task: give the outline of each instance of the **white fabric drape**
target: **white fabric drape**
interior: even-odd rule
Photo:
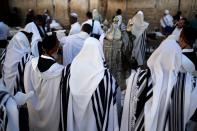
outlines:
[[[138,11],[138,12],[134,17],[133,19],[132,17],[133,21],[133,25],[131,30],[132,34],[136,36],[137,39],[147,28],[149,24],[150,23],[145,22],[144,19],[144,15],[142,11]]]
[[[88,38],[84,43],[84,45],[82,49],[78,55],[76,56],[71,65],[70,87],[70,91],[73,96],[73,102],[74,100],[73,108],[79,109],[80,107],[81,112],[74,112],[79,127],[81,126],[83,119],[81,119],[85,114],[86,109],[93,93],[95,91],[104,75],[104,68],[102,56],[99,51],[99,41],[93,38]],[[78,67],[80,66],[81,68]],[[82,68],[83,70],[80,69]],[[83,96],[85,95],[86,97]]]
[[[68,36],[69,37],[64,37],[60,40],[60,44],[61,42],[63,46],[63,63],[65,66],[71,63],[76,56],[80,51],[82,48],[84,44],[84,42],[89,36],[90,35],[85,32],[81,31],[80,33]]]
[[[144,51],[142,52],[141,53],[142,48],[140,47],[144,46],[143,48],[147,47],[146,46],[146,34],[144,34],[145,30],[148,28],[149,24],[150,23],[145,22],[144,19],[144,15],[142,11],[138,11],[138,13],[134,16],[133,20],[133,24],[131,28],[131,33],[136,37],[133,43],[133,47],[132,56],[135,57],[139,65],[142,65],[144,60],[143,55]]]
[[[182,52],[180,47],[175,41],[165,40],[158,48],[149,58],[147,63],[149,68],[150,68],[153,82],[153,96],[152,100],[145,104],[145,130],[148,131],[161,131],[163,127],[165,121],[165,117],[167,109],[167,107],[170,97],[171,92],[173,87],[176,82],[176,79],[178,71],[180,70],[182,58]],[[170,53],[170,58],[169,56]]]
[[[70,70],[70,78],[69,83],[70,93],[71,97],[69,98],[68,111],[68,117],[67,122],[68,120],[67,130],[82,131],[84,130],[89,131],[97,130],[97,126],[98,126],[96,122],[99,118],[100,117],[96,117],[93,108],[96,104],[96,108],[99,108],[99,106],[101,106],[101,103],[92,103],[93,99],[92,98],[96,90],[98,90],[100,81],[104,79],[104,82],[104,86],[107,86],[101,89],[108,90],[106,95],[105,93],[105,97],[109,97],[110,90],[114,90],[115,87],[114,82],[116,80],[111,80],[108,84],[108,80],[104,78],[104,77],[104,73],[106,69],[103,63],[104,63],[102,53],[102,47],[100,43],[97,39],[91,37],[87,39],[86,40],[82,49],[78,55],[76,56],[71,65]],[[108,127],[107,130],[111,130],[116,131],[118,130],[117,115],[117,109],[116,104],[114,105],[110,102],[109,101],[110,106],[106,106],[111,110],[107,111],[104,107],[100,107],[102,110],[103,108],[102,112],[104,112],[104,109],[110,114],[107,115],[110,119],[100,118],[104,120],[104,124],[106,121],[108,124],[103,126],[101,122],[100,124],[101,128]],[[104,99],[108,100],[106,102],[111,100],[105,98],[99,97],[99,99]],[[107,74],[108,77],[111,74]],[[104,89],[108,87],[110,89]],[[102,115],[106,117],[104,113]],[[102,91],[97,95],[99,95]],[[89,123],[87,126],[87,122]],[[91,123],[88,122],[93,122]]]
[[[7,48],[5,59],[3,66],[3,79],[5,83],[7,88],[9,88],[11,94],[15,93],[14,92],[14,89],[16,78],[18,71],[18,64],[21,60],[24,55],[31,52],[30,45],[30,44],[27,38],[24,33],[20,32],[18,32],[12,39],[9,43],[9,44]]]
[[[32,23],[27,24],[24,29],[24,30],[28,32],[32,32],[33,33],[31,45],[32,54],[35,56],[39,56],[38,47],[38,45],[37,45],[39,41],[42,41],[42,39],[38,30],[37,27],[34,22],[30,22]]]
[[[25,91],[28,93],[28,92],[33,91],[34,93],[33,97],[27,103],[28,110],[29,114],[29,121],[30,131],[57,131],[59,130],[60,110],[60,89],[59,89],[62,71],[63,70],[63,66],[56,63],[51,66],[47,71],[41,73],[38,68],[37,66],[38,62],[38,57],[32,59],[32,60],[28,62],[25,69],[24,78]],[[47,59],[52,59],[51,57],[43,56],[40,57]]]

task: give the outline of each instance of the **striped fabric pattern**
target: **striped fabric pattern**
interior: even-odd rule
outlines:
[[[22,58],[20,62],[18,62],[18,73],[16,75],[16,82],[14,88],[14,95],[19,91],[25,93],[24,86],[24,81],[23,83],[24,77],[23,79],[24,75],[24,71],[26,63],[33,57],[32,54],[26,53]],[[4,86],[5,85],[6,87],[6,84],[3,79]],[[2,73],[4,73],[3,71],[2,69]]]
[[[93,94],[91,99],[93,107],[93,111],[96,119],[97,131],[107,131],[108,129],[108,125],[109,113],[111,105],[112,103],[114,107],[116,103],[116,95],[118,86],[113,77],[106,68],[104,75],[104,80],[103,78],[99,85],[99,86],[96,90],[94,94]],[[116,88],[113,88],[114,87]]]
[[[23,79],[24,75],[24,71],[26,63],[32,58],[32,55],[28,53],[24,55],[21,60],[18,64],[18,72],[16,78],[16,83],[14,89],[14,94],[15,94],[19,91],[25,93],[24,86],[24,80],[23,82],[24,78]]]
[[[185,82],[186,74],[184,73],[179,73],[177,79],[176,85],[174,87],[171,95],[171,99],[169,104],[169,108],[166,121],[169,120],[169,131],[184,131],[184,100],[185,92],[184,94],[185,86]],[[166,124],[164,128],[167,126]]]
[[[61,100],[60,107],[61,105],[60,110],[60,131],[67,131],[67,118],[68,104],[70,92],[69,82],[70,76],[70,68],[71,64],[67,65],[66,69],[62,71],[62,76],[60,84],[60,99],[61,97],[60,102]]]
[[[4,62],[6,54],[6,49],[3,49],[3,50],[0,56],[0,64],[2,65]]]
[[[152,82],[150,79],[150,73],[149,69],[141,70],[143,69],[138,69],[139,74],[137,80],[137,84],[134,90],[133,90],[130,92],[135,91],[132,93],[135,93],[135,98],[133,99],[137,100],[135,113],[133,117],[135,118],[130,117],[131,119],[131,131],[143,131],[144,129],[144,108],[145,104],[152,96],[153,95]]]
[[[143,131],[145,127],[144,126],[144,120],[145,116],[144,111],[145,103],[151,98],[153,94],[152,81],[150,73],[150,71],[148,68],[142,69],[143,68],[139,68],[135,71],[137,72],[133,71],[130,77],[129,79],[128,77],[128,84],[132,84],[131,85],[127,85],[127,88],[125,97],[125,101],[123,109],[123,116],[122,121],[124,121],[124,123],[121,123],[121,131],[127,130],[130,131]]]
[[[6,131],[8,120],[6,108],[7,99],[8,100],[10,96],[8,92],[4,91],[0,91],[0,131]]]
[[[145,61],[146,47],[146,43],[147,45],[146,40],[146,30],[145,30],[141,37],[142,37],[141,40],[140,44],[141,42],[140,47],[140,51],[142,58],[143,61]]]
[[[109,72],[108,69],[106,69],[104,75],[104,79],[101,80],[98,87],[91,97],[92,106],[95,118],[96,119],[97,131],[107,131],[108,127],[108,125],[109,113],[112,106],[116,106],[116,96],[118,85],[113,77]],[[61,114],[60,127],[60,131],[67,131],[67,117],[69,100],[70,92],[69,82],[70,78],[70,65],[68,65],[65,70],[63,70],[62,74],[62,78],[60,86],[61,92],[60,90],[61,98]]]

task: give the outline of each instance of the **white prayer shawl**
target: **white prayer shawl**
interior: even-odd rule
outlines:
[[[15,96],[12,96],[9,92],[7,88],[3,85],[2,81],[0,81],[0,109],[1,113],[0,120],[0,130],[3,131],[19,131],[19,115],[18,106],[24,105],[28,99],[32,96],[32,91],[30,94],[26,94],[19,92],[17,92]]]
[[[101,23],[102,22],[102,18],[100,14],[97,9],[95,9],[92,11],[93,19],[99,21]]]
[[[197,85],[196,83],[195,85],[195,87],[194,87],[190,85],[194,85],[193,83],[194,80],[194,82],[197,83],[197,78],[195,76],[195,80],[194,77],[193,79],[191,73],[187,73],[187,80],[188,78],[187,82],[189,82],[184,85],[186,85],[185,90],[186,88],[185,93],[185,109],[184,107],[185,113],[184,120],[184,124],[185,126],[186,122],[188,122],[192,115],[193,115],[197,108],[197,101],[195,101],[197,98]]]
[[[80,33],[68,36],[69,37],[63,37],[60,42],[61,43],[63,43],[63,63],[65,66],[71,63],[72,61],[80,51],[82,48],[84,44],[84,42],[89,36],[90,35],[85,32],[81,31]]]
[[[139,11],[134,17],[136,18],[133,18],[134,20],[133,26],[131,27],[131,31],[133,35],[135,35],[136,38],[135,39],[133,43],[133,48],[132,55],[137,61],[139,65],[143,65],[144,63],[146,47],[146,31],[145,31],[148,27],[149,25],[150,24],[144,21],[144,16],[142,11]]]
[[[195,71],[195,66],[193,62],[187,57],[183,54],[182,55],[182,63],[181,67],[180,72],[190,72],[191,73]]]
[[[172,89],[175,84],[178,71],[179,71],[182,63],[182,52],[180,46],[175,42],[177,41],[170,40],[166,40],[161,43],[161,44],[153,53],[150,57],[147,62],[149,69],[150,67],[153,83],[153,99],[146,103],[145,108],[145,130],[148,131],[162,131],[165,120],[165,116],[167,111],[167,105],[169,101]],[[170,58],[169,56],[170,53]]]
[[[136,17],[132,19],[134,19],[132,29],[131,30],[132,34],[136,36],[137,37],[138,37],[143,34],[144,31],[148,28],[149,24],[150,23],[145,22],[144,19],[144,15],[142,11],[138,11],[138,13],[133,17]]]
[[[17,103],[15,102],[15,98],[11,96],[7,89],[6,86],[5,88],[1,82],[0,89],[0,108],[1,112],[0,125],[0,130],[3,131],[19,131],[19,113],[17,107]]]
[[[182,27],[181,29],[177,27],[176,27],[172,33],[172,35],[176,35],[177,38],[175,39],[178,41],[180,37],[181,31],[182,33]]]
[[[181,65],[181,59],[175,55],[182,55],[180,51],[179,46],[172,46],[170,42],[168,45],[165,41],[156,51],[150,59],[156,63],[151,63],[151,68],[155,65],[154,71],[156,72],[152,72],[152,76],[153,81],[150,79],[147,84],[147,81],[149,78],[145,70],[138,69],[136,72],[132,70],[131,75],[127,81],[127,87],[124,104],[122,118],[121,127],[121,131],[133,131],[137,130],[141,131],[145,130],[146,131],[163,131],[169,128],[173,131],[181,131],[180,129],[184,130],[186,124],[191,117],[195,110],[197,106],[196,102],[192,102],[191,96],[196,97],[195,90],[193,87],[193,81],[191,73],[187,73],[187,75],[183,74],[180,75],[172,74],[171,77],[166,75],[170,74],[169,67],[168,65],[173,65],[169,61],[179,60],[177,64]],[[177,51],[179,48],[179,53],[171,54],[172,60],[167,61],[168,53],[167,49],[172,49],[168,52]],[[158,99],[158,104],[156,108],[157,115],[154,115],[153,109],[154,103]],[[161,80],[160,85],[154,80],[156,79]],[[159,70],[163,68],[168,68],[161,71]],[[158,114],[157,120],[152,120],[156,118]],[[179,77],[184,75],[187,77]],[[191,104],[196,106],[190,106],[190,102]],[[151,126],[149,124],[154,121]],[[154,74],[153,73],[158,73],[158,75]],[[160,92],[158,91],[161,86]],[[154,99],[155,94],[157,97]],[[167,54],[161,54],[165,52]],[[177,74],[178,74],[178,70],[176,70]],[[147,128],[148,125],[151,128]],[[152,89],[152,85],[153,84],[153,91]],[[175,65],[177,61],[174,62]],[[137,108],[139,104],[139,109]],[[170,71],[173,73],[173,70]],[[196,81],[196,77],[194,80]],[[169,98],[167,102],[168,96]],[[175,94],[172,93],[175,92]],[[188,111],[191,110],[191,112]]]
[[[177,41],[179,41],[180,36],[182,29],[183,28],[180,29],[176,27],[172,33],[172,34],[167,37],[167,39],[173,39]]]
[[[31,53],[30,44],[27,38],[24,33],[20,32],[18,32],[12,39],[9,43],[9,44],[7,48],[5,59],[3,66],[3,79],[6,86],[9,90],[12,95],[14,94],[14,88],[18,88],[16,82],[17,75],[19,74],[18,66],[22,59],[26,54],[30,54]],[[25,63],[25,61],[22,62]],[[21,68],[23,68],[22,66]]]
[[[189,121],[192,116],[196,110],[197,108],[197,102],[193,100],[197,97],[196,90],[197,92],[196,84],[197,80],[195,76],[192,75],[192,73],[179,73],[177,79],[176,85],[173,87],[173,91],[171,95],[171,99],[169,103],[169,111],[167,115],[167,119],[169,120],[170,130],[177,131],[185,131],[186,127],[186,125]]]
[[[194,52],[194,49],[183,49],[182,51],[183,55],[182,60],[182,70],[179,72],[191,72],[191,73],[195,72],[196,68],[195,70],[195,64],[185,55],[183,54],[185,53]]]
[[[38,46],[38,42],[41,41],[42,41],[42,39],[38,30],[37,27],[34,22],[30,22],[32,23],[27,24],[24,29],[24,31],[31,32],[33,33],[31,45],[32,54],[36,57],[39,56]]]
[[[80,33],[81,29],[81,27],[79,23],[80,22],[77,22],[73,24],[72,23],[71,28],[69,34],[70,35],[71,35],[75,34]]]
[[[68,104],[67,121],[67,131],[98,131],[102,130],[113,131],[118,131],[119,129],[118,124],[116,102],[114,98],[109,98],[106,102],[107,108],[100,106],[101,99],[106,99],[100,97],[101,93],[98,89],[99,84],[104,77],[105,72],[108,74],[108,80],[104,79],[103,83],[102,83],[104,87],[109,86],[106,91],[111,94],[110,97],[112,97],[111,93],[115,91],[115,85],[113,77],[109,77],[110,74],[106,72],[106,68],[104,67],[103,60],[101,53],[99,49],[101,45],[100,45],[99,41],[94,38],[90,38],[86,39],[86,40],[82,49],[78,55],[75,58],[71,64],[70,69],[70,74],[68,77],[67,81],[69,85],[70,93]],[[99,114],[98,111],[101,111],[104,118],[102,118],[99,116],[94,116]],[[112,83],[108,83],[109,78],[113,82],[113,86]],[[107,118],[104,113],[104,112],[108,113]],[[105,93],[106,97],[109,97],[109,95]],[[94,96],[97,90],[97,96]],[[100,100],[98,101],[97,97]]]
[[[123,111],[122,115],[121,124],[120,131],[131,131],[131,127],[130,123],[131,125],[130,117],[134,117],[130,115],[131,111],[133,114],[134,116],[134,112],[133,109],[137,106],[133,107],[131,107],[135,105],[132,104],[132,100],[134,100],[134,96],[131,96],[132,90],[133,87],[136,86],[137,77],[134,76],[139,75],[135,73],[137,72],[133,70],[132,69],[131,74],[127,80],[126,81],[127,89],[126,87],[126,92],[124,100]]]
[[[51,66],[47,71],[41,73],[38,68],[37,66],[38,62],[38,56],[27,63],[25,70],[24,79],[25,90],[27,93],[31,91],[34,91],[34,96],[27,103],[28,110],[29,114],[29,121],[30,131],[57,131],[59,130],[60,110],[60,89],[59,89],[61,77],[63,66],[56,63]],[[40,57],[47,59],[52,59],[51,57],[43,56],[43,55]]]

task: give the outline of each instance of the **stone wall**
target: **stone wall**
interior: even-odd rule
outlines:
[[[197,0],[13,0],[9,0],[9,3],[10,7],[17,7],[21,10],[22,20],[26,19],[25,18],[25,14],[29,8],[35,9],[36,13],[42,13],[44,9],[48,9],[51,13],[52,16],[58,20],[64,25],[68,25],[68,12],[71,11],[77,12],[80,16],[79,21],[81,22],[85,20],[85,13],[87,10],[91,10],[95,8],[99,9],[99,10],[102,14],[106,16],[107,19],[111,20],[112,16],[115,15],[115,11],[119,8],[121,8],[122,9],[124,18],[127,23],[128,18],[130,18],[139,10],[145,11],[144,12],[145,16],[145,20],[149,22],[152,29],[156,27],[159,27],[159,20],[163,13],[164,9],[169,9],[172,14],[175,14],[178,9],[179,1],[180,1],[180,8],[183,13],[183,16],[188,17],[190,20],[197,11]]]

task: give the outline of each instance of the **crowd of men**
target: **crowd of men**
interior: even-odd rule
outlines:
[[[147,31],[150,24],[144,20],[144,13],[140,10],[129,20],[126,28],[123,23],[122,10],[118,9],[109,30],[105,31],[104,28],[106,25],[102,17],[97,9],[86,13],[86,20],[80,26],[77,13],[70,13],[70,30],[67,36],[58,36],[57,28],[60,26],[49,14],[49,10],[45,10],[43,15],[34,15],[34,11],[30,9],[27,15],[26,24],[23,30],[16,33],[8,42],[9,28],[2,20],[0,23],[0,42],[1,48],[5,48],[1,61],[2,63],[2,75],[0,91],[0,130],[5,131],[105,131],[182,131],[193,131],[197,130],[197,75],[196,71],[197,67],[197,57],[193,45],[197,39],[196,21],[188,22],[186,18],[182,17],[180,11],[173,18],[167,9],[160,21],[165,38],[158,47],[151,55],[146,62]],[[138,64],[136,69],[130,69],[131,73],[126,82],[127,86],[125,95],[122,94],[118,83],[111,73],[105,60],[103,49],[105,43],[103,39],[116,40],[115,38],[128,42],[124,44],[126,49],[132,47],[129,59],[135,58]],[[128,46],[129,42],[126,40],[125,34],[132,34],[135,38],[132,42],[133,46]],[[62,55],[62,62],[57,62],[58,55]]]

